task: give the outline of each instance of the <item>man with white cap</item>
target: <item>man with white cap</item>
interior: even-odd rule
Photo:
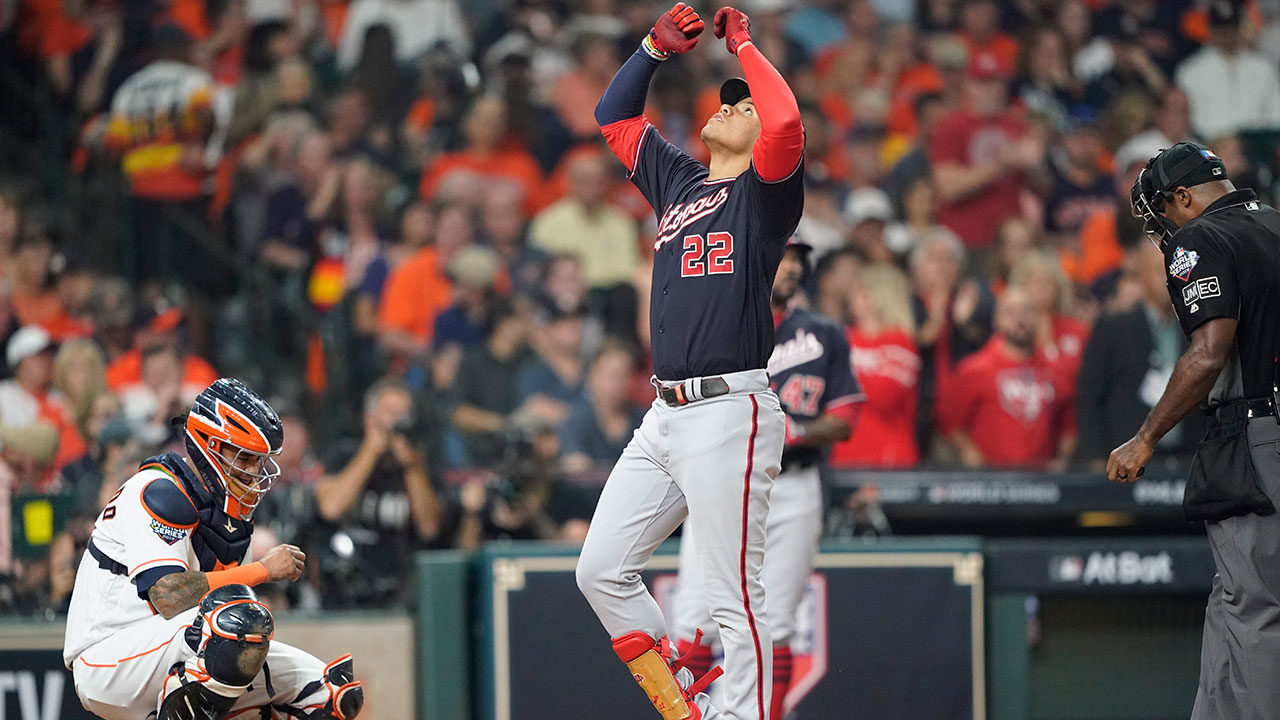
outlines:
[[[12,378],[0,382],[0,425],[22,427],[42,420],[58,428],[60,441],[58,453],[54,463],[55,469],[84,452],[84,444],[65,406],[52,388],[53,354],[54,348],[49,333],[38,325],[27,325],[14,333],[6,346],[6,362],[12,373]]]
[[[851,192],[844,203],[843,214],[850,229],[849,244],[860,256],[872,263],[893,262],[896,252],[903,252],[909,248],[898,250],[889,248],[885,234],[886,225],[893,219],[892,207],[888,194],[877,188],[859,188]]]

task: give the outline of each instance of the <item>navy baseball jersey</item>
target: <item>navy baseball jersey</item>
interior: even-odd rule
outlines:
[[[638,143],[631,178],[655,210],[658,222],[650,303],[651,344],[655,374],[661,380],[677,380],[765,367],[773,345],[773,326],[769,301],[773,280],[787,241],[796,228],[803,208],[802,166],[778,183],[765,183],[752,168],[735,178],[708,182],[708,169],[664,139],[654,126],[646,124]]]
[[[773,350],[767,366],[772,388],[778,395],[783,408],[790,418],[801,421],[809,421],[842,405],[865,400],[865,395],[852,370],[850,349],[844,331],[836,324],[823,316],[805,309],[793,309],[781,320],[776,329],[777,343]],[[786,446],[782,461],[784,469],[809,466],[822,461],[829,448],[823,447]]]

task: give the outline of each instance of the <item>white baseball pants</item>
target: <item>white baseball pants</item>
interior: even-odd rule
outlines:
[[[797,609],[805,593],[814,558],[819,548],[822,528],[822,493],[818,467],[780,474],[773,486],[766,528],[766,543],[762,579],[769,605],[768,619],[775,645],[790,643],[795,630]],[[690,531],[691,518],[687,521],[681,543],[677,590],[675,594],[672,627],[674,640],[692,640],[699,629],[704,631],[703,645],[713,645],[718,639],[718,628],[713,625],[707,604],[703,578],[694,565],[696,539]]]
[[[171,667],[196,655],[184,639],[184,633],[196,617],[199,608],[192,608],[168,620],[158,615],[126,628],[88,648],[71,665],[77,693],[86,709],[105,720],[140,720],[158,709],[162,685]],[[229,717],[236,717],[240,711],[272,704],[287,704],[299,709],[325,703],[330,698],[323,684],[306,698],[297,697],[300,691],[311,682],[321,680],[326,664],[305,652],[274,639],[269,646],[266,664],[274,694],[268,693],[263,672],[259,672],[249,691],[238,699]]]
[[[689,516],[696,536],[696,569],[703,581],[710,614],[717,625],[725,652],[722,715],[735,720],[765,720],[769,709],[772,669],[772,646],[761,577],[770,491],[778,472],[784,437],[784,413],[763,369],[724,375],[730,394],[673,407],[656,399],[610,475],[597,506],[577,567],[577,583],[612,639],[640,630],[658,639],[668,632],[658,605],[639,578],[654,550]]]

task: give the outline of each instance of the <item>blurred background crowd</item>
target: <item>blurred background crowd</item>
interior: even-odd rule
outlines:
[[[274,600],[309,608],[398,603],[413,548],[474,547],[493,538],[581,539],[603,480],[650,401],[647,308],[655,217],[602,144],[591,110],[616,70],[667,4],[633,0],[0,0],[0,502],[0,611],[51,615],[65,608],[79,555],[100,506],[147,456],[182,446],[172,420],[215,377],[237,376],[269,398],[285,420],[283,478],[256,513],[262,546],[294,541],[311,553],[307,579]],[[848,329],[854,369],[869,395],[853,437],[833,450],[834,469],[993,468],[1093,471],[1135,428],[1162,390],[1184,343],[1164,287],[1164,264],[1129,213],[1129,186],[1149,156],[1180,139],[1202,140],[1223,159],[1235,184],[1273,197],[1280,125],[1280,2],[1269,0],[742,0],[756,42],[796,90],[807,130],[806,209],[798,234],[815,247],[802,301]],[[705,161],[697,131],[718,107],[717,84],[739,68],[717,43],[706,41],[656,74],[646,114],[668,139]],[[1189,424],[1162,441],[1156,463],[1183,464],[1200,432]]]

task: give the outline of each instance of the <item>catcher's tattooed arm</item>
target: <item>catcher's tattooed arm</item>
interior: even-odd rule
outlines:
[[[166,619],[170,619],[180,613],[197,605],[201,599],[210,589],[208,579],[204,572],[187,570],[168,574],[162,577],[153,584],[148,593],[151,602],[159,613]]]
[[[259,561],[207,573],[193,570],[179,571],[175,568],[151,582],[147,590],[147,596],[157,611],[167,619],[195,606],[210,589],[230,584],[241,584],[253,587],[265,582],[298,580],[305,566],[305,555],[297,546],[282,544],[273,548]]]

